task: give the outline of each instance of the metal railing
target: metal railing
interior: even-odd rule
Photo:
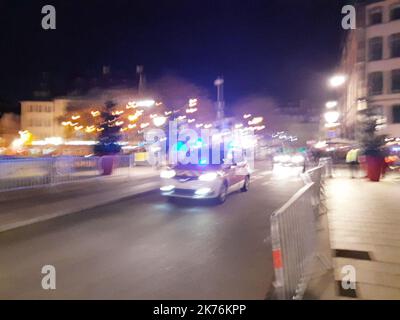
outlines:
[[[305,186],[301,189],[282,207],[271,216],[271,234],[274,268],[275,272],[274,293],[274,298],[279,299],[302,299],[311,275],[313,271],[313,262],[315,258],[320,259],[328,269],[332,266],[329,258],[323,257],[317,252],[317,233],[320,228],[319,224],[320,216],[327,213],[327,209],[325,205],[325,178],[331,176],[331,168],[325,168],[332,164],[327,160],[317,167],[309,170],[302,175]]]
[[[101,157],[56,157],[52,158],[32,158],[10,159],[0,160],[0,192],[14,190],[52,185],[71,182],[101,176],[103,172],[101,168]],[[132,155],[123,155],[115,157],[113,175],[129,175],[131,169],[135,164],[134,159]]]
[[[302,299],[309,279],[311,275],[312,263],[315,254],[317,225],[313,207],[311,200],[314,195],[314,183],[309,183],[301,189],[282,207],[271,216],[271,234],[273,259],[275,275],[274,288],[274,298],[279,299]]]

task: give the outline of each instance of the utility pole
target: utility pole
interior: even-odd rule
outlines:
[[[214,84],[217,88],[217,101],[216,105],[217,111],[217,120],[220,121],[224,119],[224,94],[223,90],[224,80],[222,77],[218,77],[214,82]]]
[[[136,68],[136,72],[139,76],[138,91],[138,95],[140,96],[144,93],[145,87],[144,67],[142,65],[138,65]]]

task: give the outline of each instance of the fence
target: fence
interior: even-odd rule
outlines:
[[[101,157],[58,157],[56,158],[36,158],[12,159],[0,160],[0,192],[28,188],[64,183],[96,177],[102,175],[101,162]],[[133,156],[128,155],[126,156],[115,156],[113,175],[126,175],[130,174],[130,170],[135,164]]]
[[[305,186],[301,189],[282,207],[271,216],[271,233],[273,258],[275,274],[274,289],[274,299],[302,299],[313,270],[313,265],[314,259],[318,257],[317,249],[318,217],[322,214],[326,213],[324,188],[324,178],[330,174],[325,165],[321,165],[308,171],[303,175],[303,179]]]

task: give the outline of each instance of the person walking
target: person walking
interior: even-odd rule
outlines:
[[[351,177],[353,180],[358,174],[358,156],[359,150],[357,149],[352,148],[347,154],[346,157],[346,162],[349,166]]]

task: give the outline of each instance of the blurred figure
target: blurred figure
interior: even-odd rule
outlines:
[[[358,159],[359,149],[355,149],[353,148],[347,153],[346,158],[346,162],[349,166],[351,177],[353,179],[358,176]]]

